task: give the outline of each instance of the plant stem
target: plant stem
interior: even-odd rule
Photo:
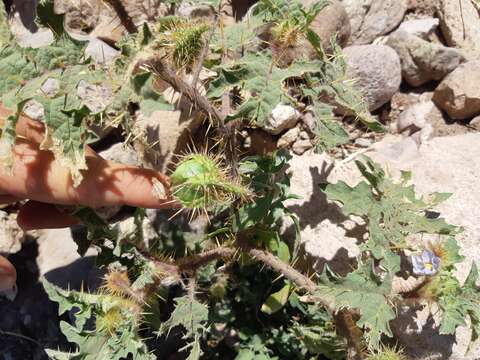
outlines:
[[[138,32],[137,28],[132,19],[126,10],[124,6],[121,1],[122,0],[105,0],[105,2],[111,5],[116,13],[122,24],[130,35]]]

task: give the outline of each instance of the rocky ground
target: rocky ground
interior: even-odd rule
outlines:
[[[338,272],[344,271],[358,252],[358,244],[363,235],[361,224],[343,217],[335,204],[328,203],[318,185],[326,180],[334,182],[341,179],[353,185],[360,178],[351,160],[363,153],[382,163],[394,175],[401,170],[413,170],[413,182],[421,194],[436,191],[454,193],[437,211],[449,221],[466,229],[458,239],[466,260],[458,269],[458,277],[463,281],[472,261],[480,262],[480,186],[480,34],[480,6],[475,0],[333,0],[315,21],[315,30],[327,39],[336,32],[348,67],[348,73],[365,96],[370,110],[388,129],[388,134],[380,136],[346,123],[351,142],[330,154],[313,154],[312,114],[289,107],[278,107],[272,114],[270,124],[263,129],[242,134],[245,148],[261,147],[263,151],[277,147],[288,147],[294,154],[289,171],[292,181],[292,192],[302,196],[302,200],[293,201],[288,205],[300,218],[303,249],[315,267],[321,268],[327,263]],[[7,254],[19,271],[19,292],[14,302],[0,298],[0,358],[7,360],[47,358],[41,347],[69,347],[59,330],[55,307],[47,298],[38,282],[39,276],[45,276],[56,284],[77,289],[83,283],[95,287],[96,272],[92,268],[94,252],[81,259],[77,254],[70,229],[45,231],[25,234],[18,229],[8,207],[0,210],[0,253]],[[459,328],[455,337],[440,336],[435,329],[435,318],[419,308],[412,322],[410,314],[403,314],[393,326],[399,342],[413,359],[480,359],[480,341],[467,348],[468,331]],[[73,1],[55,1],[56,12],[66,14],[66,26],[72,34],[89,42],[86,53],[100,63],[112,61],[119,53],[113,44],[124,34],[113,14],[93,0],[78,7]],[[180,112],[155,112],[148,118],[138,120],[152,142],[157,141],[160,155],[155,161],[157,169],[167,169],[173,154],[181,148],[186,136],[199,127],[195,118],[184,122]],[[47,44],[53,40],[50,30],[37,28],[32,21],[33,1],[16,0],[10,3],[12,28],[21,44],[39,46]],[[141,161],[135,151],[119,145],[113,132],[96,146],[106,158],[138,165]],[[167,11],[161,1],[126,0],[127,8],[137,23],[154,19]],[[108,96],[103,89],[90,88],[87,83],[82,90],[93,106],[101,105],[100,97]],[[159,231],[158,218],[165,216],[159,212],[150,212],[145,226],[153,236]],[[201,17],[206,8],[191,6],[186,1],[180,15]],[[244,9],[231,7],[226,14],[232,22],[241,17],[249,5],[244,2]],[[32,117],[42,117],[41,111],[33,104],[29,110]]]

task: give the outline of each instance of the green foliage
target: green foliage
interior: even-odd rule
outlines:
[[[183,338],[184,339],[193,341],[181,350],[190,349],[188,360],[198,360],[203,353],[200,347],[200,339],[206,329],[205,325],[208,320],[208,307],[189,296],[185,296],[174,299],[175,304],[175,308],[169,319],[162,324],[159,330],[158,334],[161,335],[163,334],[168,335],[171,330],[177,326],[180,326],[185,330]]]
[[[9,43],[11,39],[11,35],[9,29],[7,20],[7,16],[4,3],[2,3],[4,2],[0,3],[0,48],[2,48]]]
[[[234,90],[238,91],[244,99],[229,117],[229,119],[247,119],[261,126],[267,124],[268,118],[272,110],[280,103],[295,103],[295,100],[286,93],[285,81],[290,78],[301,78],[304,74],[318,71],[320,63],[316,61],[296,61],[292,65],[285,69],[278,68],[274,63],[271,55],[265,52],[258,53],[248,53],[240,59],[234,62],[213,68],[220,74],[215,80],[210,83],[208,96],[213,99],[218,99],[226,92]]]
[[[111,295],[95,294],[63,290],[43,279],[43,285],[51,300],[59,303],[59,316],[70,310],[76,316],[73,326],[62,320],[60,325],[63,332],[69,341],[78,345],[78,352],[69,358],[73,359],[92,360],[94,359],[111,360],[123,359],[130,355],[137,359],[156,359],[149,352],[142,340],[138,335],[138,305],[131,300]],[[90,323],[91,318],[96,318],[96,327],[92,329]]]
[[[443,313],[440,333],[451,334],[470,317],[475,340],[480,332],[479,291],[475,264],[463,286],[454,276],[455,265],[463,260],[454,237],[460,230],[439,218],[431,219],[429,211],[448,198],[448,194],[432,194],[418,199],[407,172],[399,182],[389,177],[381,167],[368,159],[356,162],[364,180],[352,187],[343,182],[323,186],[329,200],[339,202],[345,216],[358,215],[364,220],[368,235],[352,271],[342,276],[331,273],[316,274],[300,259],[299,222],[286,206],[286,201],[298,198],[291,193],[286,170],[291,156],[281,149],[262,156],[246,156],[232,149],[239,157],[234,169],[226,168],[220,146],[212,146],[202,154],[189,154],[180,159],[171,175],[173,195],[184,208],[204,211],[210,220],[206,233],[196,232],[183,215],[162,223],[148,243],[144,242],[146,211],[135,208],[128,230],[119,224],[109,224],[91,209],[80,207],[72,214],[85,225],[74,232],[82,256],[92,244],[99,250],[97,264],[106,268],[105,285],[96,293],[65,290],[43,281],[48,296],[59,305],[59,315],[70,313],[71,322],[61,321],[61,330],[76,349],[71,353],[49,350],[49,356],[58,359],[153,359],[170,347],[191,359],[301,359],[312,358],[345,359],[348,344],[336,322],[336,311],[355,310],[354,318],[373,360],[403,360],[402,353],[382,345],[383,336],[391,337],[390,321],[396,317],[395,305],[406,298],[392,292],[394,276],[412,275],[400,260],[404,250],[423,250],[406,241],[416,234],[438,234],[442,240],[431,249],[441,260],[439,272],[408,296],[437,302]],[[4,10],[0,2],[0,101],[13,112],[6,120],[0,143],[1,163],[8,163],[16,138],[15,127],[18,116],[32,100],[43,106],[46,130],[41,149],[53,151],[56,159],[69,169],[77,186],[86,167],[85,147],[95,139],[90,126],[118,126],[126,141],[148,142],[138,130],[136,121],[158,110],[169,111],[180,109],[164,99],[165,82],[155,70],[156,61],[164,61],[171,72],[188,83],[213,25],[166,15],[153,25],[145,23],[136,35],[129,35],[116,44],[122,52],[113,64],[96,64],[84,57],[85,44],[72,39],[63,28],[63,17],[54,13],[51,0],[42,0],[38,8],[38,24],[53,29],[56,41],[50,46],[38,49],[22,49],[11,41]],[[365,102],[346,75],[346,64],[334,43],[334,56],[325,56],[320,38],[309,26],[327,2],[321,0],[306,10],[301,1],[259,0],[243,22],[213,28],[203,67],[216,72],[210,80],[199,80],[206,89],[206,100],[219,109],[228,94],[230,105],[225,119],[236,133],[241,126],[266,127],[273,109],[282,102],[314,115],[317,151],[328,151],[350,140],[337,114],[358,119],[368,130],[383,131],[382,125],[370,115]],[[269,27],[274,42],[288,47],[306,39],[317,53],[317,60],[294,59],[289,67],[280,68],[270,48],[256,37],[260,27]],[[87,83],[89,91],[100,91],[103,106],[95,106],[77,89]],[[288,217],[297,237],[290,240],[283,228]],[[274,257],[274,264],[251,255],[253,249]],[[306,296],[298,277],[318,288]],[[46,81],[58,83],[56,91],[43,92]],[[212,256],[217,248],[229,250],[229,255]],[[219,7],[218,0],[200,2]],[[312,304],[304,302],[311,297],[322,300]],[[169,1],[173,9],[179,2]]]
[[[356,324],[367,329],[366,337],[370,348],[375,349],[379,348],[382,335],[393,336],[392,332],[390,328],[389,322],[395,318],[396,314],[389,301],[389,297],[391,290],[389,282],[382,283],[379,277],[374,272],[372,268],[372,264],[365,264],[349,274],[344,278],[335,277],[333,281],[324,276],[324,282],[319,291],[323,293],[331,294],[335,300],[335,305],[337,309],[348,308],[358,309],[361,315]]]
[[[343,203],[342,211],[346,216],[355,215],[360,216],[367,222],[369,237],[362,249],[371,253],[377,260],[383,260],[383,266],[393,276],[399,269],[400,259],[390,248],[407,248],[406,238],[410,235],[421,233],[449,235],[453,235],[459,232],[457,228],[448,224],[441,218],[431,219],[426,216],[426,211],[431,209],[447,198],[446,194],[431,194],[418,199],[412,185],[406,185],[410,177],[409,173],[404,173],[401,182],[396,182],[387,176],[380,166],[366,158],[364,162],[356,161],[357,166],[366,180],[352,187],[343,182],[335,184],[328,184],[325,188],[325,192],[329,199]]]

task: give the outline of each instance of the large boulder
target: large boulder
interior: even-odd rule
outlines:
[[[360,45],[372,43],[376,38],[389,33],[396,29],[403,19],[407,10],[407,0],[344,0],[343,3],[350,17],[352,25],[352,34],[350,40],[350,44]]]
[[[446,77],[436,89],[432,100],[453,119],[459,120],[471,118],[480,114],[480,60],[475,60],[464,63]]]
[[[410,85],[415,87],[423,85],[433,80],[441,80],[448,74],[457,68],[465,59],[459,50],[428,42],[416,36],[410,34],[405,31],[397,31],[388,37],[386,44],[394,49],[399,55],[401,62],[403,79]]]
[[[426,40],[434,33],[437,28],[439,24],[439,19],[435,18],[423,18],[419,19],[415,19],[409,20],[403,22],[398,29],[406,32],[412,35],[414,35]]]
[[[480,17],[479,12],[474,5],[472,0],[439,0],[437,12],[440,19],[440,24],[443,35],[448,45],[454,47],[460,48],[466,51],[471,58],[477,58],[480,54]]]
[[[313,21],[310,26],[311,29],[317,33],[321,40],[323,48],[329,53],[331,50],[331,40],[335,35],[336,42],[342,47],[346,46],[351,34],[351,27],[349,18],[345,8],[339,1],[333,0],[324,8],[320,12]],[[308,0],[303,1],[303,5],[307,8],[317,2],[319,0]]]
[[[376,110],[388,102],[398,90],[401,83],[401,67],[400,60],[396,52],[392,48],[382,45],[362,45],[348,47],[344,49],[344,54],[347,65],[347,75],[351,78],[356,80],[355,86],[363,93],[367,102],[370,111]]]
[[[364,21],[364,19],[371,6],[373,0],[341,0],[342,5],[345,7],[347,13],[350,20],[351,28],[351,33],[353,34],[350,39],[349,43],[350,45],[355,37],[356,37],[360,30]]]

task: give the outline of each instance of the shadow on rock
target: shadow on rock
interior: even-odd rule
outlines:
[[[452,349],[455,339],[455,335],[440,335],[439,331],[431,314],[425,315],[425,310],[421,311],[422,305],[415,308],[411,307],[398,309],[398,316],[395,320],[391,322],[391,327],[399,346],[404,349],[404,352],[413,359],[436,360],[444,360],[449,359],[452,354]]]
[[[321,223],[323,220],[328,219],[335,223],[339,224],[348,219],[341,211],[340,207],[333,203],[329,203],[326,196],[321,189],[321,185],[326,183],[329,175],[333,168],[333,164],[328,164],[322,161],[321,168],[314,166],[310,166],[309,170],[311,179],[311,194],[307,200],[300,204],[289,206],[290,210],[300,218],[300,228],[303,229],[309,226],[313,228]],[[305,189],[307,192],[309,189]]]

